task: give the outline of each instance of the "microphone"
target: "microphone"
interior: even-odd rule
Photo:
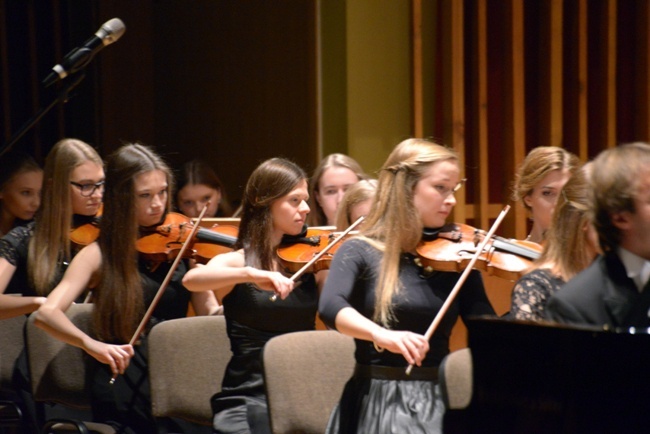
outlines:
[[[125,24],[118,18],[113,18],[102,25],[95,35],[86,41],[83,46],[74,49],[66,55],[62,62],[52,68],[53,71],[41,82],[47,87],[59,80],[63,79],[69,75],[74,73],[85,67],[91,60],[96,53],[106,46],[118,40],[125,33]]]

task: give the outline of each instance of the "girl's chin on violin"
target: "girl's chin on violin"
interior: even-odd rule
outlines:
[[[85,207],[84,211],[81,215],[92,216],[96,214],[97,214],[101,206],[101,202],[96,202],[98,203],[88,203]]]
[[[291,229],[293,230],[287,234],[289,235],[298,235],[303,231],[305,223],[305,220],[295,220],[293,224]]]
[[[140,226],[144,227],[148,227],[156,225],[161,224],[163,220],[165,215],[161,212],[156,212],[158,213],[148,214],[145,216],[141,217],[140,221],[138,222]]]
[[[447,218],[449,214],[448,212],[440,212],[435,214],[434,214],[422,219],[423,226],[429,228],[438,228],[443,227],[446,223]]]

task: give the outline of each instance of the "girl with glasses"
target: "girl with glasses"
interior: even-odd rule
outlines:
[[[89,189],[84,192],[73,184],[92,185],[103,183],[104,179],[103,162],[97,152],[88,144],[80,140],[68,138],[58,142],[49,153],[45,162],[43,200],[34,222],[24,227],[17,227],[0,240],[0,293],[24,295],[19,298],[0,295],[0,318],[4,318],[31,313],[43,302],[44,298],[59,281],[67,264],[71,261],[77,250],[70,240],[70,230],[80,225],[94,220],[102,204],[103,189]]]
[[[104,182],[103,162],[95,150],[85,142],[69,138],[58,142],[49,153],[45,162],[43,200],[34,221],[26,226],[17,226],[0,240],[0,320],[30,313],[38,309],[54,286],[58,283],[66,267],[78,250],[70,241],[70,231],[77,226],[92,221],[100,209],[102,201],[102,190],[88,191],[86,195],[70,183],[94,184]],[[14,373],[14,386],[20,397],[20,402],[26,422],[25,432],[37,432],[42,421],[37,421],[30,389],[27,361],[24,351],[18,359]],[[78,301],[84,301],[82,296]],[[10,295],[23,295],[18,297]]]
[[[156,263],[137,253],[136,243],[141,233],[162,224],[170,208],[174,180],[168,165],[149,148],[138,144],[123,145],[107,161],[105,200],[98,241],[86,246],[75,256],[62,279],[37,312],[36,324],[57,338],[82,349],[90,356],[90,390],[94,420],[114,425],[119,432],[158,433],[156,423],[151,413],[146,334],[140,338],[140,343],[134,346],[129,343],[145,313],[171,269],[170,262]],[[187,261],[181,261],[177,269],[172,271],[171,277],[147,325],[147,329],[164,320],[185,317],[190,301],[197,315],[211,314],[217,308],[215,296],[210,292],[192,294],[182,284],[181,280],[188,267]],[[88,336],[72,324],[63,313],[88,286],[93,286],[93,337]],[[98,184],[100,180],[75,181],[81,184]]]

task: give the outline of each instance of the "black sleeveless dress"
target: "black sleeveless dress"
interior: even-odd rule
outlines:
[[[304,276],[301,284],[284,300],[270,301],[271,293],[257,288],[251,284],[238,284],[223,300],[227,329],[233,355],[227,367],[222,385],[222,391],[213,396],[211,402],[214,414],[213,427],[216,433],[271,433],[267,410],[267,403],[263,378],[261,354],[264,346],[272,337],[290,332],[314,329],[318,300],[318,291],[313,273]]]

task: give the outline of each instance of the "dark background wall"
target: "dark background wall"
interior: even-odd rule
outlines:
[[[90,0],[34,1],[0,0],[0,55],[1,138],[4,144],[42,107],[50,105],[62,85],[44,89],[40,82],[68,51],[90,38],[103,23],[118,16],[127,26],[123,37],[97,54],[86,70],[85,77],[72,92],[68,102],[58,104],[15,145],[33,152],[41,161],[56,141],[63,137],[76,137],[91,143],[105,156],[124,142],[139,141],[153,146],[177,168],[184,161],[199,157],[211,163],[225,182],[232,198],[237,198],[251,170],[264,159],[275,156],[289,157],[310,171],[316,163],[315,2],[301,0],[273,1],[163,0],[150,1]]]
[[[57,88],[44,89],[39,83],[69,50],[82,44],[106,21],[117,16],[127,24],[124,37],[95,56],[69,102],[52,110],[17,144],[42,159],[57,140],[68,135],[88,141],[106,155],[124,141],[140,141],[153,146],[176,167],[189,158],[201,157],[213,165],[225,182],[231,198],[237,198],[250,172],[260,161],[272,156],[291,157],[310,173],[321,156],[333,152],[347,152],[370,173],[377,171],[394,145],[408,136],[432,137],[460,152],[467,184],[458,194],[453,219],[486,229],[510,199],[513,176],[528,150],[540,145],[562,146],[586,161],[604,149],[624,142],[650,139],[650,1],[641,0],[143,0],[0,0],[0,140],[6,143],[37,110],[52,101]],[[524,208],[515,205],[501,227],[503,235],[524,239],[529,224]]]

